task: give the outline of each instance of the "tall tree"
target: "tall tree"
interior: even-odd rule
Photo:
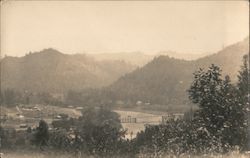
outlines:
[[[223,115],[224,115],[223,107],[220,102],[220,98],[221,88],[223,81],[221,78],[221,72],[220,68],[214,65],[210,66],[206,73],[203,69],[201,69],[194,73],[194,80],[189,91],[190,97],[190,98],[193,102],[198,104],[200,106],[199,117],[204,120],[205,124],[205,126],[208,130],[214,134],[218,132],[218,130],[220,130],[223,125],[224,119]]]
[[[238,85],[239,93],[243,102],[246,103],[247,103],[248,97],[249,97],[250,81],[249,83],[250,78],[249,61],[249,55],[244,55],[243,58],[243,65],[241,66],[241,70],[239,71],[238,80]]]
[[[221,144],[224,149],[229,149],[229,148],[237,145],[243,148],[244,144],[245,139],[246,140],[244,112],[244,108],[237,98],[237,92],[236,87],[232,85],[229,76],[227,76],[223,80],[221,76],[221,71],[219,67],[212,65],[206,72],[201,69],[194,74],[194,80],[189,91],[190,97],[192,101],[200,106],[200,109],[197,114],[196,119],[200,119],[204,124],[204,126],[209,133],[214,136],[219,140]]]
[[[240,103],[238,98],[237,95],[237,88],[233,85],[231,83],[229,76],[226,76],[224,81],[223,82],[221,90],[221,103],[224,107],[224,111],[225,115],[224,114],[225,119],[221,131],[222,140],[223,144],[225,144],[231,146],[236,146],[244,147],[244,145],[246,141],[246,133],[245,114],[245,110],[244,106]]]
[[[250,150],[250,133],[249,135],[250,129],[250,92],[250,77],[249,60],[249,54],[247,54],[243,56],[243,66],[242,64],[241,69],[239,72],[238,79],[238,83],[237,85],[238,89],[238,93],[239,103],[245,110],[245,124],[247,125],[247,129],[246,133],[248,133],[247,137],[246,148],[248,150]]]

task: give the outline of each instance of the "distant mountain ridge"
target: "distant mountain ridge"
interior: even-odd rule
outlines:
[[[45,49],[39,52],[31,53],[23,57],[8,57],[3,58],[1,62],[2,80],[2,88],[10,88],[22,91],[44,92],[59,93],[63,93],[69,90],[81,90],[87,88],[98,88],[109,85],[116,80],[122,75],[131,71],[135,69],[135,67],[123,61],[96,61],[92,58],[88,57],[84,54],[68,55],[62,53],[54,49]]]
[[[153,54],[146,53],[140,52],[124,52],[108,53],[90,54],[85,54],[88,56],[92,57],[97,60],[99,61],[112,60],[121,60],[136,66],[142,67],[143,66],[152,60],[156,57],[164,55],[164,56],[168,56],[173,57],[178,59],[189,60],[195,60],[202,57],[206,56],[207,53],[180,53],[172,51],[163,51]]]
[[[224,74],[229,74],[234,83],[237,79],[237,75],[241,65],[243,55],[249,53],[249,37],[244,40],[235,44],[229,46],[214,54],[194,60],[189,60],[177,59],[172,57],[161,55],[155,57],[143,66],[139,67],[127,62],[126,60],[120,60],[117,58],[109,58],[105,57],[101,60],[97,60],[93,57],[86,54],[80,54],[70,55],[64,54],[54,49],[46,49],[39,52],[31,53],[23,57],[5,57],[1,62],[2,78],[2,88],[10,88],[22,91],[60,93],[65,93],[70,90],[76,91],[80,91],[84,90],[84,94],[87,98],[82,97],[82,100],[90,100],[91,102],[119,101],[130,102],[134,103],[140,101],[147,103],[166,105],[184,105],[190,103],[187,93],[187,90],[193,80],[193,73],[199,68],[206,68],[212,64],[220,66]],[[95,93],[88,91],[89,88],[98,89]],[[146,61],[143,58],[142,63]],[[140,57],[140,52],[137,56]]]
[[[243,55],[249,53],[249,37],[244,40],[235,44],[229,46],[225,48],[217,53],[196,60],[190,61],[183,60],[167,57],[169,56],[163,56],[155,57],[153,61],[150,62],[143,67],[136,70],[122,77],[117,81],[108,87],[106,91],[109,91],[110,96],[108,96],[114,100],[119,100],[133,102],[139,101],[165,105],[181,105],[188,104],[189,102],[187,91],[193,79],[193,73],[200,68],[206,68],[213,64],[218,65],[223,71],[223,75],[228,74],[231,78],[233,82],[236,82],[238,72],[242,63],[242,59]]]
[[[115,60],[124,61],[132,65],[139,66],[143,66],[154,58],[154,55],[151,55],[145,54],[141,52],[118,52],[114,53],[108,53],[90,54],[86,54],[91,57],[92,57],[98,61],[104,61]]]

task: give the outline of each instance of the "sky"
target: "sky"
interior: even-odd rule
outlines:
[[[225,46],[235,43],[242,40],[249,35],[249,1],[180,1],[176,2],[172,1],[70,1],[7,1],[1,2],[1,55],[22,56],[30,52],[39,51],[46,48],[54,48],[64,53],[72,54],[79,53],[128,52],[132,52],[137,51],[149,53],[156,53],[160,51],[175,51],[183,53],[204,53],[209,52],[213,53],[221,49]]]

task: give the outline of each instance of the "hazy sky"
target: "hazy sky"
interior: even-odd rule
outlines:
[[[12,1],[8,0],[1,5],[1,52],[9,55],[20,56],[31,51],[37,51],[51,47],[55,48],[65,53],[100,52],[139,51],[154,53],[160,51],[169,50],[192,53],[215,52],[221,49],[224,45],[228,45],[244,39],[249,33],[249,14],[248,1],[204,1],[200,2],[196,1],[181,1],[177,2],[171,1],[122,1],[118,2],[112,1],[71,1]]]

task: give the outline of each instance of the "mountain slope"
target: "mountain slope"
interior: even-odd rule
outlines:
[[[129,100],[133,102],[139,101],[161,104],[180,104],[187,103],[188,99],[185,91],[190,84],[192,79],[192,72],[195,68],[194,62],[171,58],[167,56],[159,56],[149,63],[142,68],[136,70],[131,73],[126,75],[113,84],[108,88],[112,93],[111,97],[115,100],[122,100],[126,101]]]
[[[127,102],[135,102],[139,100],[144,102],[148,102],[156,104],[169,105],[179,105],[188,104],[189,102],[187,91],[193,79],[193,73],[199,68],[206,68],[212,64],[220,66],[223,71],[223,74],[229,74],[233,81],[235,82],[237,78],[237,74],[241,64],[242,56],[249,52],[249,37],[243,41],[229,46],[215,54],[192,61],[188,61],[167,57],[169,56],[160,56],[155,58],[154,60],[143,67],[132,72],[122,77],[115,83],[108,87],[106,91],[109,91],[109,97],[113,100],[121,100]]]
[[[223,71],[224,74],[228,74],[234,82],[235,80],[236,82],[238,72],[242,63],[242,58],[244,55],[249,53],[249,36],[242,41],[224,48],[225,49],[223,49],[217,53],[206,57],[201,58],[196,61],[196,65],[200,67],[206,67],[212,63],[213,63],[221,67]]]
[[[96,61],[93,59],[84,55],[67,55],[57,51],[53,49],[46,49],[42,51],[30,54],[20,58],[16,57],[5,57],[2,61],[2,88],[12,88],[18,90],[24,91],[25,90],[35,92],[42,92],[61,93],[65,92],[69,90],[81,90],[87,88],[99,88],[110,84],[120,77],[120,76],[133,70],[135,67],[131,65],[121,61]]]
[[[179,59],[190,60],[194,60],[207,55],[204,52],[203,54],[197,53],[192,53],[194,54],[188,53],[180,53],[172,51],[162,51],[155,54],[148,54],[140,52],[123,52],[109,53],[91,54],[86,54],[91,57],[98,61],[113,60],[121,60],[136,66],[142,67],[143,66],[152,60],[153,60],[154,57],[162,56],[163,55],[173,57]]]

